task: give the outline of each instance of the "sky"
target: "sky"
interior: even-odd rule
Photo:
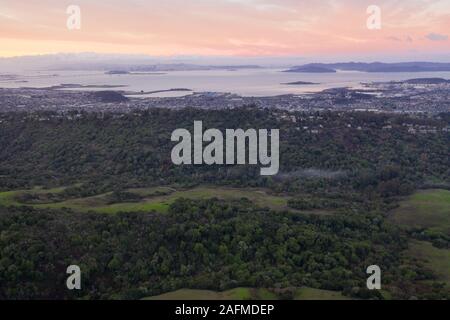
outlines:
[[[138,54],[157,56],[189,55],[206,56],[280,57],[287,56],[318,57],[427,57],[450,61],[450,0],[229,0],[55,0],[0,0],[0,57],[6,57],[67,52],[84,52]],[[367,25],[369,4],[379,6],[381,15],[381,29],[369,29]],[[80,29],[71,30],[67,26],[68,15],[67,8],[73,4],[80,8]]]

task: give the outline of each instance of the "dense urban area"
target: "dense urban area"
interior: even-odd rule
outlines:
[[[236,108],[248,105],[254,105],[261,108],[280,109],[291,111],[357,111],[436,114],[450,111],[450,81],[438,78],[414,79],[401,82],[365,83],[363,89],[359,90],[347,88],[335,88],[316,93],[297,95],[285,95],[270,97],[243,97],[229,93],[203,92],[190,94],[185,96],[172,98],[139,97],[127,98],[127,94],[134,96],[140,94],[131,92],[100,91],[94,92],[86,91],[66,90],[67,86],[40,89],[32,88],[10,89],[0,89],[0,112],[15,111],[33,112],[38,111],[55,111],[62,113],[73,111],[113,112],[117,113],[130,112],[158,107],[176,109],[188,107],[208,109],[225,109]],[[187,89],[167,89],[178,91]]]

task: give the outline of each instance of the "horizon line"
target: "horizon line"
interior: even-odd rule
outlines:
[[[438,54],[434,57],[427,59],[402,56],[401,57],[394,55],[390,57],[384,57],[380,59],[375,59],[368,56],[361,55],[360,57],[341,59],[341,54],[323,56],[315,59],[311,56],[307,55],[239,55],[208,54],[206,55],[192,54],[183,54],[153,55],[145,53],[130,53],[108,52],[97,52],[93,51],[73,52],[68,51],[66,52],[44,53],[4,56],[0,55],[0,59],[5,60],[9,59],[32,58],[58,56],[86,56],[90,55],[105,56],[128,57],[154,59],[200,59],[204,58],[208,59],[250,59],[248,60],[266,59],[285,60],[290,59],[315,60],[316,62],[305,62],[305,64],[316,63],[386,63],[418,62],[450,63],[450,58],[445,59],[438,59],[441,61],[436,61],[437,56],[445,56],[448,54]],[[334,60],[334,62],[320,62],[325,60]],[[391,59],[396,61],[385,62]]]

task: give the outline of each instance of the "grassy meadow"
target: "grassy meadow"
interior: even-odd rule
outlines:
[[[279,211],[288,209],[287,203],[290,198],[286,196],[274,195],[263,189],[243,188],[233,188],[201,186],[190,189],[176,189],[168,187],[140,188],[130,189],[125,191],[139,195],[143,200],[133,202],[111,203],[107,203],[108,196],[112,193],[107,193],[90,197],[71,199],[58,202],[41,203],[37,204],[33,203],[24,203],[19,201],[19,196],[25,194],[44,194],[61,192],[65,188],[49,189],[36,188],[29,190],[20,190],[0,192],[0,205],[7,206],[31,206],[35,208],[53,208],[55,209],[68,208],[78,211],[85,212],[92,211],[100,213],[137,212],[145,212],[156,211],[162,213],[167,212],[170,205],[178,198],[197,199],[202,199],[217,198],[225,200],[238,200],[244,198],[249,200],[259,207],[267,207],[273,210]]]
[[[201,290],[183,289],[171,292],[165,293],[161,295],[146,298],[143,300],[277,300],[281,298],[271,290],[262,288],[237,288],[221,292],[206,290]],[[350,298],[343,296],[340,292],[334,291],[315,289],[307,287],[304,287],[295,289],[294,296],[294,300],[346,300]]]

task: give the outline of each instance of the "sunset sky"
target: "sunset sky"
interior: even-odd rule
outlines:
[[[129,1],[117,0],[0,0],[0,57],[67,52],[126,53],[157,55],[281,56],[381,55],[410,55],[415,54],[448,56],[450,61],[450,0],[307,0],[133,0]],[[381,8],[381,30],[370,30],[366,27],[367,7],[373,4]],[[78,5],[81,9],[81,30],[68,30],[66,23],[68,16],[66,10],[69,5]]]

